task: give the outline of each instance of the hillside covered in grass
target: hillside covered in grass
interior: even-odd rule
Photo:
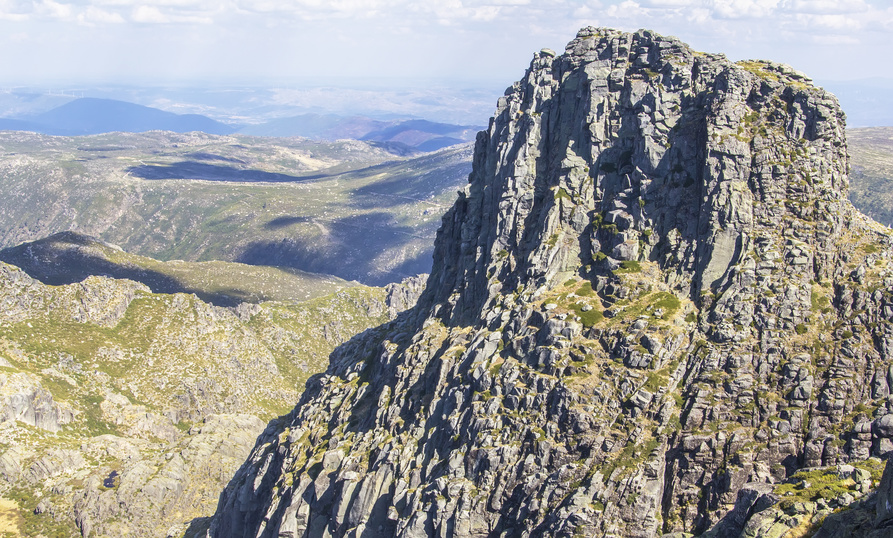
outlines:
[[[0,211],[6,216],[0,224],[0,246],[10,247],[66,231],[75,231],[119,246],[126,251],[164,261],[235,261],[252,265],[273,265],[380,285],[429,270],[431,263],[431,244],[441,216],[456,195],[456,188],[466,183],[470,165],[471,146],[459,146],[423,155],[402,144],[346,140],[323,142],[306,140],[153,132],[141,134],[116,133],[82,137],[56,137],[18,132],[4,132],[0,136]]]

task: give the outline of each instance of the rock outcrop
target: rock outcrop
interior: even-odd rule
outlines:
[[[321,358],[357,332],[386,321],[413,304],[421,290],[418,277],[385,289],[356,286],[303,303],[268,302],[225,308],[208,304],[193,295],[151,293],[148,287],[135,281],[94,276],[72,284],[50,286],[32,278],[20,269],[0,263],[0,498],[16,500],[10,512],[24,536],[197,536],[205,531],[220,492],[247,456],[269,419],[287,411],[280,402],[296,400],[306,378],[322,369]]]
[[[445,216],[435,244],[434,268],[416,309],[337,348],[326,373],[312,378],[292,414],[269,426],[221,498],[209,535],[270,537],[329,536],[612,536],[651,537],[674,533],[702,533],[721,523],[731,536],[780,497],[764,484],[780,484],[803,468],[837,465],[893,450],[893,280],[889,231],[859,215],[847,201],[847,157],[843,114],[835,98],[787,66],[757,61],[733,63],[721,56],[696,52],[677,40],[642,31],[633,34],[586,27],[561,55],[547,49],[536,54],[524,78],[506,91],[486,132],[479,133],[468,187]]]

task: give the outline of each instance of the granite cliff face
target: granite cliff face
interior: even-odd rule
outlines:
[[[729,62],[722,56],[695,52],[679,41],[643,31],[633,34],[586,27],[559,56],[548,49],[536,54],[524,78],[506,91],[486,132],[479,133],[469,185],[443,220],[435,246],[435,266],[416,309],[337,348],[326,373],[312,379],[294,412],[269,426],[221,498],[209,533],[214,536],[654,536],[682,532],[735,536],[766,509],[794,510],[794,503],[781,504],[800,469],[860,462],[893,450],[893,324],[893,284],[889,231],[860,216],[847,201],[847,157],[843,115],[835,98],[789,67],[763,62]],[[833,504],[809,498],[813,508],[767,521],[766,525],[817,525]],[[868,468],[848,467],[836,475],[861,496],[878,481]]]

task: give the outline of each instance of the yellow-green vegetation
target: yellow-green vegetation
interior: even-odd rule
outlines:
[[[774,492],[782,497],[780,504],[781,508],[786,509],[800,502],[812,502],[822,499],[828,501],[847,493],[857,492],[857,483],[850,477],[841,478],[835,466],[826,468],[800,471],[794,474],[787,482],[776,487]],[[883,472],[884,462],[878,459],[870,459],[852,463],[854,467],[867,471],[871,474],[872,486],[875,487],[879,481]]]
[[[575,277],[568,280],[554,290],[555,295],[550,295],[543,302],[554,302],[563,311],[574,313],[585,327],[591,327],[604,320],[603,308],[592,286],[591,282],[585,281]]]
[[[623,260],[619,268],[613,271],[615,274],[636,273],[641,272],[642,268],[641,264],[637,261],[631,260]]]
[[[16,502],[6,499],[0,498],[0,537],[7,538],[13,538],[22,536],[24,524],[24,518]]]
[[[814,312],[829,313],[831,312],[831,303],[830,294],[834,291],[821,285],[816,284],[812,286],[811,297],[811,307]]]
[[[576,291],[575,293],[580,296],[585,297],[591,297],[595,296],[595,292],[592,287],[592,283],[587,281],[582,284]]]
[[[383,290],[356,286],[331,295],[299,303],[264,303],[244,320],[232,312],[183,294],[167,295],[136,291],[117,323],[105,325],[73,318],[69,304],[59,297],[88,293],[74,285],[60,287],[41,286],[48,304],[56,304],[51,310],[40,309],[0,324],[0,351],[15,370],[37,376],[56,401],[65,403],[77,410],[75,421],[65,427],[89,436],[121,432],[121,426],[113,423],[102,409],[106,390],[122,395],[133,405],[143,406],[160,415],[178,409],[177,398],[199,399],[188,405],[218,405],[229,400],[233,412],[252,413],[267,420],[292,408],[307,377],[323,369],[333,347],[363,330],[388,320]],[[118,285],[110,279],[103,284],[112,290]],[[102,281],[96,288],[104,290]]]
[[[735,63],[740,67],[753,74],[763,79],[771,80],[777,82],[779,78],[778,74],[767,69],[767,64],[761,61],[747,60],[743,60]]]
[[[269,302],[232,309],[209,305],[190,294],[152,294],[136,283],[97,277],[73,285],[51,286],[27,279],[19,270],[0,263],[0,294],[8,301],[0,319],[0,361],[6,390],[20,386],[27,395],[42,390],[44,404],[59,410],[59,430],[46,430],[21,421],[8,422],[0,433],[0,453],[23,467],[53,472],[48,481],[22,481],[17,488],[4,494],[19,507],[0,506],[0,519],[14,513],[21,536],[79,536],[69,513],[72,494],[56,495],[53,489],[63,486],[88,495],[114,494],[125,471],[154,468],[157,473],[170,462],[186,481],[193,467],[183,468],[184,459],[194,466],[197,455],[222,446],[224,460],[231,459],[233,447],[218,436],[237,436],[247,452],[264,423],[293,409],[308,377],[325,369],[331,349],[363,330],[386,322],[390,316],[383,289],[354,285],[331,295],[301,302]],[[145,517],[186,518],[211,514],[215,496],[225,484],[204,476],[186,486],[197,497],[208,493],[206,506],[192,505],[180,515],[153,513]],[[115,525],[139,525],[103,519],[106,532],[116,536]],[[55,513],[37,509],[42,500],[53,503]],[[233,473],[242,457],[220,472]],[[70,469],[62,476],[53,470],[57,465]],[[191,445],[202,434],[201,446]],[[24,452],[11,455],[10,447]],[[178,452],[183,460],[170,460]]]
[[[635,319],[644,315],[665,321],[669,321],[674,317],[681,307],[681,303],[680,299],[670,292],[665,291],[661,291],[644,295],[632,301],[625,300],[616,302],[616,304],[623,307],[619,315],[614,320],[627,320]]]
[[[677,359],[658,371],[652,371],[647,373],[646,381],[642,388],[650,392],[655,393],[661,388],[667,386],[670,376],[679,364],[678,359]]]
[[[660,443],[659,439],[650,436],[643,439],[638,443],[627,443],[619,453],[610,455],[603,466],[600,470],[605,479],[611,478],[615,471],[619,469],[622,476],[631,472],[648,457],[651,453]]]
[[[569,306],[580,319],[584,327],[591,327],[599,323],[604,319],[604,315],[602,311],[590,307],[588,311],[583,309],[585,305],[579,303],[575,303]]]
[[[73,521],[64,520],[58,522],[50,513],[35,513],[35,509],[40,501],[41,495],[35,495],[34,490],[23,487],[14,487],[9,490],[6,495],[12,498],[19,507],[17,521],[21,536],[45,536],[49,538],[73,538],[81,536]],[[7,510],[12,508],[7,506]]]

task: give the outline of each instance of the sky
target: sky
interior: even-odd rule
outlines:
[[[260,85],[289,80],[377,79],[386,84],[403,80],[439,79],[457,82],[503,81],[503,88],[521,77],[534,52],[546,47],[561,51],[582,26],[606,26],[632,31],[643,28],[678,37],[697,50],[723,53],[733,60],[757,58],[784,62],[819,80],[855,80],[893,74],[893,3],[888,0],[295,0],[0,0],[0,85],[20,85],[90,83],[254,83]]]

